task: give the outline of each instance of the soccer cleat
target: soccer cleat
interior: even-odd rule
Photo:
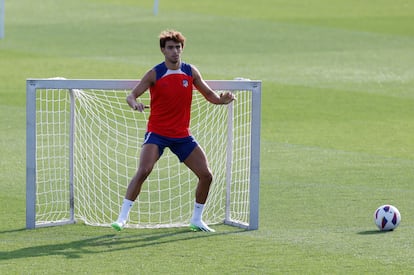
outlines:
[[[215,232],[215,230],[211,228],[202,221],[194,222],[192,221],[190,224],[190,228],[191,230],[196,232],[197,231],[211,232]]]
[[[120,222],[116,221],[117,222],[113,222],[111,225],[111,227],[117,231],[121,231],[123,228],[125,224],[125,222]]]

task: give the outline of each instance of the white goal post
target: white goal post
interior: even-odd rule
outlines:
[[[105,80],[27,79],[26,84],[26,151],[26,228],[60,225],[78,222],[98,226],[108,226],[117,218],[127,186],[137,167],[139,154],[146,128],[149,110],[142,113],[131,110],[124,99],[139,80]],[[206,152],[214,177],[204,215],[205,221],[210,224],[226,224],[250,230],[258,229],[259,213],[261,96],[261,81],[239,80],[212,80],[206,82],[217,92],[232,91],[238,99],[228,105],[215,105],[208,102],[197,92],[193,93],[191,132]],[[141,193],[131,210],[127,228],[155,228],[187,226],[191,217],[197,178],[167,149],[142,187]],[[138,99],[149,105],[149,91]]]

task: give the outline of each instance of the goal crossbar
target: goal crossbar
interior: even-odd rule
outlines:
[[[26,228],[60,225],[80,221],[93,225],[107,226],[116,216],[128,182],[136,166],[142,134],[145,130],[146,117],[140,116],[130,110],[125,102],[125,95],[138,84],[140,80],[42,79],[27,79],[26,87]],[[209,197],[206,211],[207,221],[214,224],[222,223],[251,230],[258,229],[259,215],[261,89],[261,81],[239,80],[208,80],[208,86],[217,91],[233,91],[238,99],[227,106],[216,106],[208,103],[194,93],[192,112],[196,119],[191,122],[192,131],[208,155],[215,178]],[[194,194],[194,176],[177,165],[178,161],[167,151],[154,169],[156,174],[145,189],[128,226],[152,228],[182,226],[189,217]],[[131,140],[138,141],[133,147],[138,150],[129,155]],[[167,204],[170,208],[167,213],[162,210]],[[141,128],[134,133],[133,128]],[[155,219],[152,212],[158,213]],[[224,144],[222,149],[218,144]]]

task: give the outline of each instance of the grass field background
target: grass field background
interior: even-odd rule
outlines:
[[[152,1],[118,0],[46,0],[40,1],[6,0],[6,37],[0,41],[0,162],[0,274],[90,273],[143,274],[159,273],[182,274],[267,274],[282,273],[323,274],[412,274],[414,270],[414,45],[414,2],[406,0],[357,1],[295,0],[160,1],[159,16],[152,15]],[[183,59],[198,66],[206,79],[232,79],[240,76],[263,81],[260,218],[259,231],[245,231],[222,225],[215,227],[217,234],[193,233],[184,228],[152,230],[126,230],[116,235],[110,228],[92,227],[80,224],[32,230],[25,230],[25,79],[30,78],[45,78],[59,76],[68,78],[139,79],[145,71],[162,60],[157,38],[160,31],[167,28],[179,29],[188,39]],[[402,217],[400,228],[390,233],[378,233],[371,217],[376,207],[386,203],[399,207]]]

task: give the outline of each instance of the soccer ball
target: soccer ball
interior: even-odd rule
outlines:
[[[384,231],[390,231],[396,229],[399,224],[401,220],[401,216],[399,211],[395,206],[389,205],[382,205],[375,211],[374,216],[375,223],[379,229],[379,230]]]

